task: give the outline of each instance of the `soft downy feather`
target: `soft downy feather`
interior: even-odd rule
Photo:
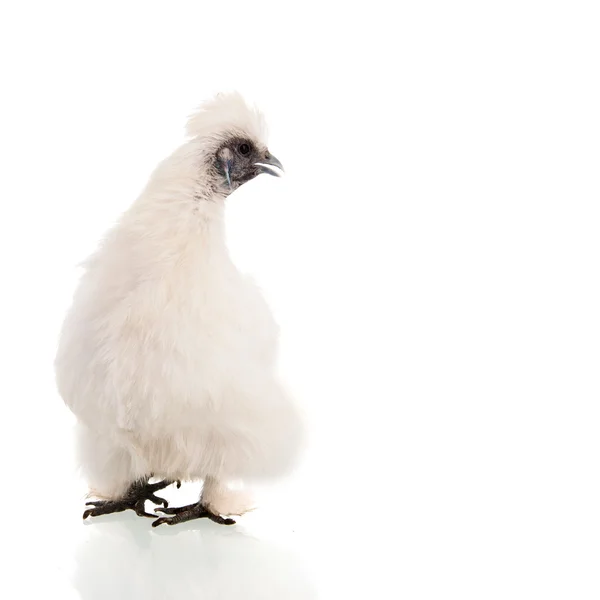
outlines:
[[[157,167],[144,191],[106,237],[95,254],[85,264],[85,271],[64,324],[55,364],[59,392],[79,420],[78,448],[82,468],[94,492],[104,497],[117,497],[135,479],[149,474],[170,479],[214,479],[222,497],[222,484],[234,480],[248,481],[284,475],[294,466],[304,436],[299,410],[277,376],[277,327],[258,287],[232,263],[225,242],[224,213],[225,192],[217,185],[208,158],[221,139],[232,132],[241,132],[266,144],[264,119],[259,112],[246,106],[239,94],[219,95],[190,118],[187,129],[190,139]]]

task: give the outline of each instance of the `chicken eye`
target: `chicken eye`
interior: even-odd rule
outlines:
[[[239,146],[239,152],[243,155],[245,155],[249,153],[250,151],[250,146],[246,143],[244,143]]]

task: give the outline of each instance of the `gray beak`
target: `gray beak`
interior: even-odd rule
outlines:
[[[283,165],[281,163],[276,157],[268,153],[265,158],[265,159],[255,163],[260,173],[264,173],[279,177],[281,176],[280,172],[270,167],[275,167],[282,172],[284,171]]]

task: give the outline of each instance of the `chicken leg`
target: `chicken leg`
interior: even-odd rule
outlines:
[[[150,514],[145,511],[145,501],[149,500],[156,504],[162,504],[166,509],[169,503],[164,499],[156,496],[154,492],[161,490],[174,483],[174,481],[166,480],[151,484],[148,477],[132,483],[123,497],[117,500],[98,500],[87,502],[85,506],[93,506],[83,512],[83,520],[90,516],[97,516],[120,512],[130,509],[135,511],[138,516],[143,516],[155,518],[156,514]],[[181,482],[177,480],[177,487],[181,487]]]
[[[200,518],[207,518],[216,523],[226,525],[232,525],[237,522],[230,518],[225,518],[211,512],[202,502],[181,507],[169,508],[168,507],[155,509],[156,512],[161,512],[168,515],[174,515],[171,517],[161,517],[152,523],[153,528],[163,524],[174,525],[180,523]]]

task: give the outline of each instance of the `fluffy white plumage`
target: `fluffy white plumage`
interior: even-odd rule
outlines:
[[[236,94],[218,95],[188,120],[188,140],[157,167],[144,191],[104,240],[97,252],[85,263],[85,271],[63,326],[55,366],[59,393],[78,419],[78,455],[93,494],[112,499],[121,497],[133,481],[151,475],[167,479],[204,480],[203,503],[219,514],[241,514],[248,508],[246,499],[229,488],[229,483],[281,476],[293,467],[303,441],[303,426],[296,407],[277,376],[276,362],[278,330],[267,305],[255,283],[237,270],[227,251],[224,228],[224,202],[229,191],[214,168],[214,154],[222,143],[230,137],[245,137],[266,150],[266,130],[263,117]]]

